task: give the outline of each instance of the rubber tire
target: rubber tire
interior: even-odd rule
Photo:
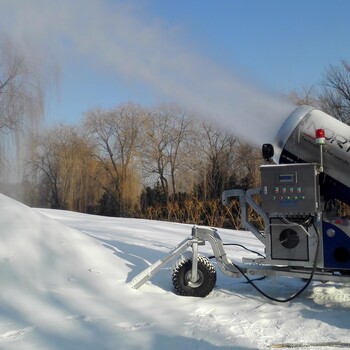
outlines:
[[[175,289],[176,294],[184,296],[202,297],[206,297],[214,289],[216,282],[216,271],[214,266],[211,261],[207,258],[202,256],[198,256],[198,273],[200,276],[198,286],[191,286],[189,282],[191,282],[189,278],[189,274],[192,269],[192,259],[180,260],[176,265],[173,270],[172,277],[172,282]]]

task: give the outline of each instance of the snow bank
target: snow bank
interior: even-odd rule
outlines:
[[[350,290],[348,286],[329,283],[325,284],[315,283],[298,299],[287,304],[277,304],[267,301],[241,279],[231,279],[219,273],[216,289],[205,299],[181,297],[174,294],[170,280],[171,266],[162,270],[148,283],[139,290],[130,289],[128,282],[141,271],[159,258],[190,234],[191,226],[171,223],[132,219],[108,218],[54,210],[31,209],[0,194],[0,350],[37,350],[80,349],[84,350],[141,349],[150,350],[171,349],[222,349],[268,349],[275,343],[345,342],[349,340],[350,332],[349,306]],[[304,281],[282,278],[258,282],[261,289],[275,296],[289,296],[303,285]],[[224,241],[242,243],[255,250],[263,250],[261,245],[250,233],[225,230],[219,230]],[[239,259],[247,254],[233,247],[227,247],[228,256]],[[201,248],[203,254],[211,254],[208,246]]]

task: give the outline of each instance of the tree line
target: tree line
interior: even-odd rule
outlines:
[[[31,137],[25,180],[25,201],[32,206],[49,207],[105,215],[161,219],[185,222],[210,223],[215,224],[226,217],[226,210],[219,205],[222,192],[229,187],[247,188],[257,184],[257,170],[261,160],[259,151],[236,138],[231,134],[209,124],[197,120],[174,105],[164,105],[148,108],[131,103],[126,103],[110,109],[95,108],[87,112],[81,124],[77,126],[57,126]]]
[[[230,188],[246,188],[259,186],[258,170],[262,161],[259,150],[240,140],[233,135],[213,125],[198,120],[194,116],[174,105],[160,105],[147,108],[130,102],[109,109],[95,108],[87,111],[81,123],[74,126],[60,125],[43,130],[39,133],[34,132],[32,126],[38,124],[44,113],[44,87],[41,72],[18,50],[9,41],[2,38],[0,42],[0,189],[2,193],[9,193],[31,206],[71,210],[94,214],[159,219],[218,226],[240,227],[238,202],[232,202],[231,207],[225,207],[220,204],[221,191]],[[345,60],[338,65],[329,67],[325,72],[319,85],[290,93],[288,98],[296,104],[310,104],[348,124],[350,123],[350,66]],[[12,164],[9,157],[20,150],[7,152],[9,143],[26,150],[26,162],[22,164],[23,179],[20,184],[6,180],[4,173],[7,164]],[[16,189],[18,193],[14,195],[12,188]]]

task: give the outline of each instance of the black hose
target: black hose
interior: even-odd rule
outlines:
[[[227,246],[237,246],[242,248],[263,258],[265,258],[265,256],[264,255],[260,253],[250,249],[240,244],[232,243],[225,243],[222,245]],[[213,259],[215,258],[214,254],[213,256],[209,256],[208,259]]]
[[[233,264],[248,282],[250,284],[261,294],[268,299],[273,301],[282,303],[291,301],[292,300],[299,296],[299,295],[305,291],[305,290],[310,284],[313,278],[316,269],[319,252],[320,239],[318,230],[313,221],[313,224],[315,231],[317,235],[317,244],[315,257],[312,270],[309,278],[304,286],[296,293],[289,297],[285,299],[281,299],[275,298],[267,294],[254,284],[253,280],[250,279],[239,266],[233,263]]]
[[[233,266],[238,270],[247,281],[250,284],[262,295],[271,301],[283,303],[288,302],[296,298],[306,290],[310,284],[313,279],[316,269],[319,252],[320,240],[319,233],[314,221],[312,221],[317,237],[317,241],[316,252],[315,256],[312,270],[309,278],[303,287],[297,292],[291,296],[285,299],[280,299],[273,297],[262,291],[259,287],[255,285],[254,281],[260,280],[266,277],[264,276],[259,279],[253,279],[255,280],[250,279],[242,269],[237,265],[232,262]],[[265,256],[244,246],[240,244],[230,243],[226,243],[225,245],[238,246],[248,251],[256,254],[264,258]],[[215,256],[210,256],[209,259],[215,258]]]

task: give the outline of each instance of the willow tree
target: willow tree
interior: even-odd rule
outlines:
[[[101,191],[96,187],[94,178],[98,172],[98,165],[92,157],[93,149],[84,136],[79,133],[77,129],[72,126],[57,126],[33,138],[32,145],[32,151],[30,159],[30,164],[32,172],[36,179],[38,196],[36,205],[53,208],[73,210],[83,212],[89,212],[97,203],[101,195]]]
[[[39,66],[35,61],[28,58],[28,56],[11,42],[8,37],[0,37],[0,166],[3,178],[5,169],[9,170],[8,164],[11,164],[11,170],[14,171],[14,165],[18,165],[17,160],[21,158],[19,153],[22,149],[24,137],[24,131],[37,124],[43,116],[44,108],[44,104],[43,81]],[[11,176],[15,175],[12,172]]]

